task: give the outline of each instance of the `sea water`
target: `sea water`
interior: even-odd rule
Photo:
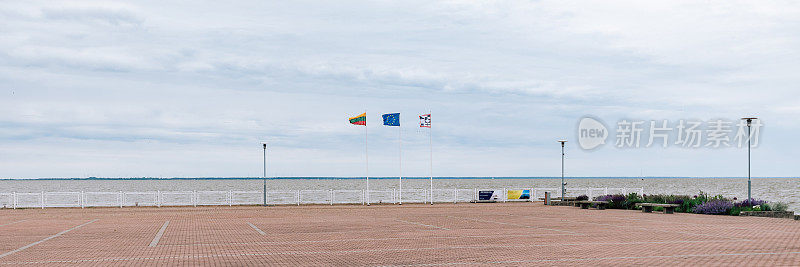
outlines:
[[[263,186],[262,179],[225,178],[227,179],[139,179],[131,180],[109,179],[76,180],[68,179],[30,179],[0,180],[0,193],[72,192],[166,191],[261,191]],[[567,188],[643,188],[644,194],[677,194],[693,196],[703,192],[713,195],[721,195],[731,198],[745,199],[747,195],[747,178],[566,178]],[[558,188],[560,178],[492,178],[488,177],[466,178],[441,178],[435,177],[433,183],[434,189],[465,189]],[[800,212],[800,178],[753,178],[752,183],[752,194],[754,198],[775,202],[786,202],[792,210]],[[366,188],[366,180],[349,178],[342,179],[327,178],[272,178],[267,180],[268,190],[359,190]],[[370,190],[391,190],[400,188],[400,181],[396,178],[374,178],[369,180]],[[406,178],[403,182],[403,189],[427,189],[431,186],[429,179],[414,178],[410,179]],[[569,190],[567,195],[581,195],[586,191]]]

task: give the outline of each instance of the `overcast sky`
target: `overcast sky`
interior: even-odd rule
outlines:
[[[70,1],[3,1],[0,11],[0,177],[224,177],[261,176],[261,141],[269,142],[269,176],[364,176],[364,126],[349,125],[346,118],[368,111],[370,176],[398,176],[398,128],[380,126],[380,113],[400,112],[403,138],[403,175],[426,176],[429,172],[428,130],[417,127],[417,115],[433,111],[434,176],[560,176],[560,138],[572,140],[567,146],[567,176],[747,176],[745,148],[615,148],[613,132],[607,145],[590,152],[576,148],[576,124],[584,114],[601,119],[612,129],[619,120],[735,120],[744,116],[758,116],[763,122],[759,146],[752,151],[754,176],[800,176],[798,133],[800,126],[800,7],[797,1],[629,1],[555,1],[290,1],[134,1],[130,2]]]

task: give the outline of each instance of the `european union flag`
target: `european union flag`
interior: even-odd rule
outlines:
[[[383,114],[382,116],[383,120],[383,124],[387,126],[400,126],[399,120],[400,114],[401,113],[391,113],[387,114]]]

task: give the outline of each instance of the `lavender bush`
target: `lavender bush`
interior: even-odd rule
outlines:
[[[728,214],[729,212],[734,206],[732,202],[724,200],[711,200],[699,205],[694,208],[694,212],[700,214]]]
[[[601,195],[603,196],[599,196],[594,200],[599,201],[610,201],[610,200],[612,196],[613,195]]]
[[[764,200],[752,199],[748,199],[743,201],[735,203],[734,205],[737,207],[747,207],[760,206],[767,203],[768,202]]]
[[[625,196],[621,195],[604,195],[597,197],[598,202],[599,201],[603,201],[618,202],[622,202],[626,200]]]

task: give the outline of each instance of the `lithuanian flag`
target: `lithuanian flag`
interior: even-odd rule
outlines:
[[[359,115],[354,117],[349,118],[349,122],[352,124],[359,125],[365,125],[366,127],[366,113],[363,113]]]

